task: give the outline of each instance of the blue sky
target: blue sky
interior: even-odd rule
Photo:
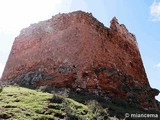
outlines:
[[[141,55],[145,68],[150,84],[153,88],[157,88],[160,90],[160,58],[159,52],[160,50],[160,37],[159,33],[160,29],[160,1],[156,0],[13,0],[15,1],[7,0],[0,0],[0,13],[1,17],[0,22],[0,77],[2,72],[9,54],[11,47],[15,37],[19,34],[20,30],[28,26],[33,23],[51,18],[54,15],[60,12],[70,12],[76,10],[81,10],[90,12],[100,21],[106,26],[109,26],[111,19],[115,16],[117,17],[120,23],[125,24],[129,31],[136,35],[137,40]],[[156,98],[160,100],[160,95]]]

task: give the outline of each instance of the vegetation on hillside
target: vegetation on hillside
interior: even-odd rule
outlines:
[[[42,93],[43,89],[36,90],[32,90],[30,89],[17,86],[7,86],[3,88],[1,86],[0,91],[0,120],[6,120],[4,119],[13,120],[115,120],[124,119],[125,115],[125,113],[149,113],[149,110],[148,112],[144,110],[136,108],[132,106],[128,106],[127,104],[122,101],[118,99],[116,100],[108,101],[104,98],[99,96],[92,95],[88,95],[81,93],[77,93],[71,92],[66,96],[55,93],[50,94],[52,93],[43,92]],[[150,118],[141,118],[141,120],[153,120]],[[135,118],[127,118],[124,120],[135,120]],[[155,118],[152,119],[155,120]]]
[[[9,87],[4,87],[2,92],[0,94],[0,119],[21,120],[53,120],[53,118],[56,120],[64,119],[73,120],[89,120],[98,118],[101,119],[109,119],[107,111],[101,107],[102,106],[97,107],[98,103],[95,101],[91,101],[86,105],[80,103],[73,100],[69,98],[66,98],[62,96],[56,94],[52,94],[30,89],[14,86],[7,86]]]

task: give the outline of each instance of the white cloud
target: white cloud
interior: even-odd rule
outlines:
[[[3,72],[4,68],[4,66],[1,62],[0,65],[0,79]]]
[[[160,63],[155,66],[160,69]]]
[[[160,1],[157,1],[155,0],[150,7],[150,13],[153,21],[160,21]]]
[[[0,0],[0,17],[1,15],[0,24],[0,32],[16,34],[19,33],[19,32],[22,28],[27,27],[31,24],[39,21],[47,19],[56,14],[59,12],[64,12],[68,10],[70,6],[71,2],[71,0]]]
[[[156,96],[156,98],[159,102],[160,100],[160,95]]]

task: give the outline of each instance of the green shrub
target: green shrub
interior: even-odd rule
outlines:
[[[68,114],[66,118],[66,120],[79,120],[81,119],[77,116],[72,114]]]
[[[51,97],[50,102],[55,103],[59,103],[59,104],[63,103],[64,99],[64,98],[58,95],[54,94],[52,98]]]
[[[99,103],[95,100],[91,100],[89,101],[88,101],[87,105],[95,116],[94,118],[99,119],[103,119],[105,118],[103,117],[108,118],[109,114],[108,115],[108,110],[103,108],[100,103]]]
[[[0,86],[0,94],[3,90],[3,86]]]

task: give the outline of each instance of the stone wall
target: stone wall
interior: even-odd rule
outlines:
[[[118,23],[118,19],[114,18],[112,19],[110,28],[106,27],[90,14],[81,11],[77,11],[67,14],[59,14],[46,21],[42,21],[36,24],[32,24],[27,28],[23,29],[20,34],[15,40],[4,71],[2,77],[2,81],[10,81],[31,86],[40,86],[44,85],[56,87],[67,87],[73,89],[73,90],[78,88],[85,91],[94,92],[113,98],[113,97],[124,99],[128,102],[136,104],[144,108],[156,108],[156,102],[154,97],[160,92],[151,88],[148,81],[137,45],[135,36],[128,31],[124,25]],[[40,75],[49,76],[50,80],[39,76],[35,81],[35,75]],[[33,73],[33,77],[25,79],[28,73]],[[27,83],[28,80],[31,83]]]

